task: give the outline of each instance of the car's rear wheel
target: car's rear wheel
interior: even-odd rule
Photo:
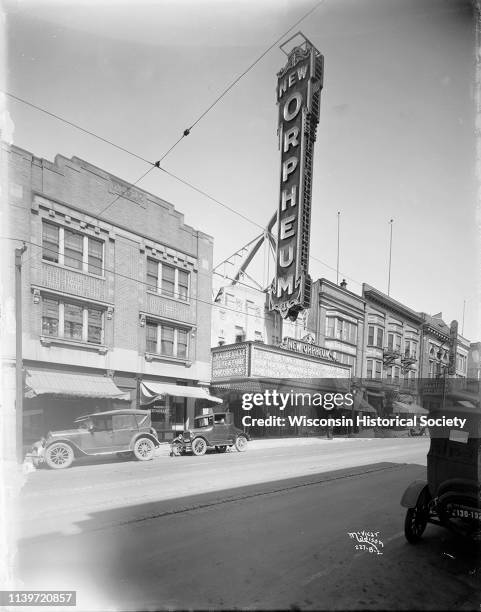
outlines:
[[[64,469],[69,467],[73,463],[74,457],[74,453],[72,447],[68,444],[59,442],[51,445],[46,449],[45,456],[45,460],[48,466],[53,469]]]
[[[227,449],[227,446],[223,445],[220,445],[215,447],[216,452],[221,453],[225,453]]]
[[[155,446],[151,439],[145,438],[140,438],[135,442],[133,452],[136,459],[140,461],[147,461],[152,459],[154,455],[155,451]]]
[[[238,452],[244,452],[247,448],[247,439],[245,436],[241,435],[236,438],[235,445],[235,447]]]
[[[204,455],[207,449],[207,445],[206,441],[202,438],[196,438],[192,443],[192,451],[194,455],[199,456]]]

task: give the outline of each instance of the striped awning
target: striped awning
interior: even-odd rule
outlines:
[[[130,394],[123,392],[117,387],[112,379],[107,376],[70,373],[58,371],[44,370],[28,370],[26,374],[26,383],[25,398],[34,398],[40,396],[45,396],[63,398],[82,398],[130,400]]]
[[[202,387],[198,387],[181,385],[177,385],[170,383],[144,382],[141,383],[141,395],[143,404],[147,404],[167,395],[178,397],[188,397],[198,399],[203,399],[218,403],[223,403],[223,400],[217,397],[210,395],[207,389]]]
[[[430,414],[428,410],[414,403],[409,404],[397,401],[393,401],[393,413],[398,414],[414,414],[425,415]]]

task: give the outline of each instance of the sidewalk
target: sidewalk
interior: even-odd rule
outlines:
[[[361,438],[347,438],[341,437],[329,439],[322,437],[281,437],[277,438],[259,438],[250,440],[247,446],[247,451],[252,450],[260,450],[272,448],[280,448],[301,446],[335,444],[357,440],[360,440]],[[170,443],[166,442],[161,442],[159,449],[157,449],[156,456],[166,456],[170,454]],[[367,437],[361,439],[369,440]]]

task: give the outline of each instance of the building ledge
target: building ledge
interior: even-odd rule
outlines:
[[[72,340],[60,338],[56,338],[47,336],[40,336],[40,343],[44,346],[48,347],[53,346],[62,346],[79,349],[95,351],[104,356],[109,350],[105,345],[100,345]]]
[[[167,362],[168,363],[183,365],[189,369],[192,365],[192,361],[185,359],[178,358],[154,353],[148,353],[146,352],[144,356],[146,361],[150,362],[155,361]]]

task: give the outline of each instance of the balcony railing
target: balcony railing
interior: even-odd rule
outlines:
[[[401,355],[400,350],[389,347],[384,347],[383,350],[383,362],[384,366],[389,366],[393,364]]]

